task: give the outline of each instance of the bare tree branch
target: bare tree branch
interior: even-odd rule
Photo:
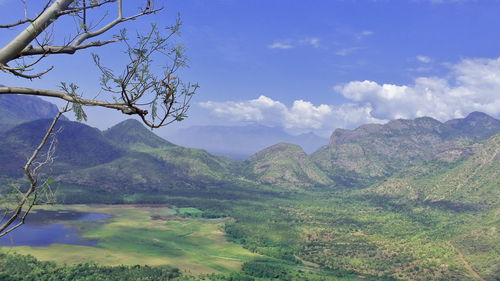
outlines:
[[[52,161],[52,153],[50,148],[45,160],[33,167],[34,162],[39,156],[43,148],[46,144],[50,136],[53,135],[54,128],[61,115],[69,110],[67,104],[54,118],[38,146],[31,155],[23,168],[25,175],[29,181],[30,186],[16,206],[7,220],[0,225],[0,237],[4,236],[24,224],[27,216],[36,202],[38,182],[37,170]],[[23,209],[26,209],[23,215]],[[15,220],[19,220],[17,224]]]
[[[88,10],[103,6],[110,3],[116,2],[118,0],[106,0],[99,2],[95,1],[93,4],[89,5],[88,6],[84,4],[82,7],[78,7],[70,8],[64,11],[60,11],[59,14],[60,16],[69,14],[73,14],[87,10]]]
[[[45,55],[56,54],[74,54],[76,51],[93,47],[99,47],[103,46],[120,41],[120,39],[112,39],[114,40],[102,41],[97,41],[82,45],[70,46],[43,46],[39,47],[29,46],[21,51],[19,56]]]
[[[97,106],[119,110],[123,113],[129,115],[137,114],[140,112],[147,115],[147,111],[142,110],[134,108],[130,108],[128,105],[121,103],[111,103],[100,101],[80,98],[75,95],[71,95],[66,92],[50,90],[43,89],[39,89],[16,87],[0,87],[0,94],[22,94],[40,96],[60,98],[69,102],[76,103],[88,106]]]
[[[122,0],[118,0],[119,4],[119,13],[118,17],[99,30],[92,32],[87,32],[85,33],[79,38],[74,42],[73,46],[78,46],[85,41],[89,39],[100,35],[104,33],[119,24],[127,21],[134,20],[142,16],[143,16],[155,13],[161,11],[162,9],[151,10],[143,11],[141,13],[134,15],[133,16],[124,18],[122,15],[122,10],[121,6]]]
[[[38,17],[40,15],[47,9],[50,4],[50,2],[53,0],[47,0],[47,1],[41,13],[35,18],[27,18],[27,17],[26,12],[27,14],[26,7],[25,8],[25,16],[26,18],[23,20],[19,20],[18,22],[10,24],[0,25],[0,28],[10,28],[21,25],[27,23],[31,23],[35,21]],[[23,4],[25,4],[25,1],[23,1]]]
[[[30,22],[32,22],[36,19],[30,18],[29,19],[21,20],[18,21],[18,22],[10,24],[0,25],[0,28],[10,28],[20,25]]]

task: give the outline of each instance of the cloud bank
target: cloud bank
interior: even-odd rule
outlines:
[[[317,106],[308,101],[300,100],[294,101],[292,105],[288,107],[280,101],[276,101],[268,97],[261,95],[259,98],[245,101],[239,101],[213,102],[211,101],[199,103],[202,107],[207,109],[217,116],[223,118],[238,122],[246,122],[255,123],[268,126],[275,126],[282,127],[292,133],[306,133],[312,131],[321,136],[329,136],[333,129],[340,127],[352,127],[353,124],[358,125],[366,123],[378,123],[386,121],[374,118],[369,115],[372,110],[371,106],[360,106],[349,103],[338,106],[322,104]]]
[[[500,58],[495,59],[466,59],[451,67],[451,71],[445,78],[435,77],[417,77],[412,85],[379,84],[373,81],[355,81],[336,86],[334,89],[360,106],[370,105],[373,109],[370,115],[376,118],[390,119],[397,118],[412,118],[424,116],[431,116],[443,121],[448,119],[462,117],[473,111],[482,111],[497,117],[500,113]]]
[[[335,92],[344,96],[350,102],[339,105],[315,105],[308,101],[296,100],[290,107],[263,95],[256,99],[243,101],[211,102],[202,102],[201,106],[211,111],[216,116],[242,122],[251,122],[273,126],[281,126],[290,131],[301,132],[313,131],[324,136],[329,134],[336,128],[352,128],[365,123],[379,123],[398,118],[413,118],[425,116],[430,116],[442,121],[463,117],[473,111],[481,111],[496,117],[500,117],[500,58],[494,59],[465,59],[450,67],[449,73],[443,77],[418,77],[410,85],[380,84],[374,81],[353,81],[340,85],[334,86]]]

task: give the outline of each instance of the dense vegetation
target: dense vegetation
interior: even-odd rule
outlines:
[[[168,266],[151,267],[147,266],[117,266],[113,267],[107,266],[102,266],[90,263],[80,264],[69,266],[64,266],[58,265],[52,262],[41,262],[30,256],[16,255],[13,254],[7,255],[0,253],[0,280],[11,281],[30,281],[34,280],[41,281],[64,280],[85,281],[98,280],[121,281],[160,280],[172,280],[180,276],[179,270]]]
[[[317,271],[319,277],[329,273],[336,278],[353,278],[358,275],[369,276],[374,280],[390,277],[405,280],[471,280],[471,272],[467,271],[466,263],[485,280],[494,280],[497,275],[498,237],[495,228],[498,222],[495,218],[495,209],[480,209],[454,204],[440,204],[422,201],[390,197],[354,191],[332,191],[321,189],[280,193],[266,192],[259,195],[258,200],[249,199],[246,192],[233,191],[232,199],[220,198],[201,198],[194,196],[153,196],[156,203],[166,202],[177,205],[186,216],[200,216],[198,211],[181,207],[195,207],[203,211],[202,217],[230,216],[234,219],[224,225],[230,241],[242,244],[245,248],[273,259],[272,264],[283,264],[287,272],[297,272],[302,267]],[[127,201],[147,203],[151,201],[148,195],[128,196]],[[263,260],[256,265],[261,265],[271,260]]]

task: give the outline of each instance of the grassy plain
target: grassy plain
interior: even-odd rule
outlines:
[[[229,272],[238,271],[243,263],[259,256],[234,243],[228,242],[222,230],[225,221],[220,219],[186,218],[174,215],[173,210],[165,206],[159,207],[128,205],[66,205],[49,207],[53,209],[105,213],[113,216],[104,223],[98,223],[91,221],[71,221],[67,224],[77,227],[85,238],[99,239],[99,243],[95,246],[82,246],[54,244],[48,247],[12,247],[7,250],[21,254],[30,254],[41,260],[72,264],[86,262],[96,262],[103,265],[172,265],[191,274]]]

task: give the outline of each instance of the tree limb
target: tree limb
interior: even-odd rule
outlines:
[[[43,75],[47,73],[53,69],[53,66],[52,66],[41,72],[36,74],[23,74],[24,70],[17,70],[4,65],[0,65],[0,69],[4,69],[13,74],[16,76],[28,79],[32,79],[41,78]]]
[[[74,42],[73,46],[78,46],[86,40],[90,38],[98,36],[104,33],[119,24],[126,21],[134,20],[142,16],[152,14],[162,10],[163,9],[148,10],[144,10],[137,14],[129,17],[123,17],[122,4],[122,0],[118,0],[118,16],[112,21],[105,26],[100,29],[93,32],[86,32]]]
[[[33,18],[27,18],[23,20],[19,20],[18,22],[11,24],[0,25],[0,28],[11,28],[16,26],[21,25],[26,23],[35,21],[44,11],[48,8],[51,1],[52,0],[47,0],[47,1],[42,11],[37,17]],[[26,10],[25,9],[25,13],[26,15]],[[28,16],[24,16],[26,17]]]
[[[65,10],[76,0],[57,0],[41,13],[33,23],[28,26],[11,41],[5,46],[0,50],[0,65],[5,65],[10,61],[18,57],[20,52],[25,48],[47,28],[53,21],[59,17],[58,12]]]
[[[35,47],[30,45],[21,51],[18,57],[25,56],[37,55],[54,54],[74,54],[76,51],[88,48],[95,47],[100,47],[108,44],[113,43],[120,41],[120,39],[112,39],[114,40],[102,41],[95,41],[87,44],[74,46],[45,46]]]
[[[0,25],[0,28],[10,28],[20,25],[24,24],[25,23],[32,22],[35,20],[32,18],[28,18],[30,19],[20,20],[18,22],[10,24]]]
[[[69,102],[76,103],[83,105],[90,106],[97,106],[114,109],[118,110],[125,114],[129,115],[140,114],[148,114],[147,110],[142,110],[138,108],[134,107],[132,108],[122,103],[111,103],[100,101],[80,98],[76,96],[71,95],[65,92],[43,89],[38,89],[18,87],[0,87],[0,94],[20,94],[40,96],[53,97],[65,100]]]

